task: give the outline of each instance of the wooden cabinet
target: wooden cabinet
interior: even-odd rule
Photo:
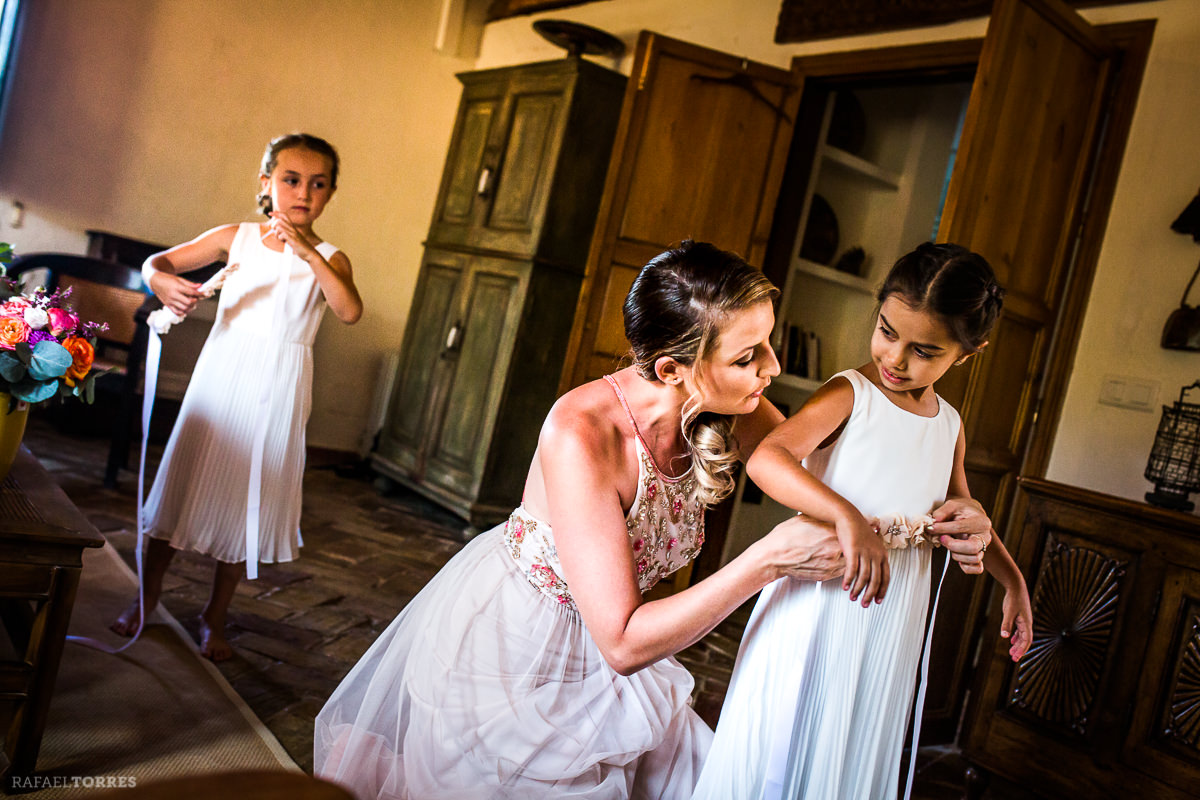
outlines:
[[[1195,797],[1200,781],[1200,518],[1051,482],[1022,478],[1019,509],[1024,509],[1010,546],[1019,566],[1030,579],[1034,618],[1034,644],[1017,666],[1006,657],[1007,641],[999,639],[1000,609],[995,603],[987,626],[980,672],[966,720],[964,754],[972,762],[1052,797],[1116,798],[1133,796],[1163,798]]]
[[[372,464],[379,473],[415,488],[480,527],[501,520],[518,501],[540,426],[555,397],[624,90],[625,77],[576,57],[557,61],[460,74],[464,89],[401,351],[397,379]]]

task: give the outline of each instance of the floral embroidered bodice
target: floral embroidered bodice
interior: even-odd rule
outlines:
[[[639,464],[638,489],[625,521],[640,591],[645,593],[662,579],[689,563],[699,552],[704,540],[704,507],[698,496],[698,486],[691,468],[678,478],[667,477],[658,467],[643,440],[623,395],[611,376],[606,376],[629,416],[634,432]],[[521,571],[537,590],[558,602],[574,609],[575,605],[563,576],[550,525],[529,513],[522,504],[513,512],[506,525],[504,535],[508,550]]]

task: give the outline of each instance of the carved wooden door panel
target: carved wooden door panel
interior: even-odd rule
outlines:
[[[684,238],[709,241],[762,265],[800,94],[797,81],[790,72],[644,31],[640,38],[611,161],[560,391],[610,372],[627,350],[620,307],[636,273],[651,257]]]
[[[1136,708],[1124,754],[1127,763],[1152,775],[1166,779],[1182,791],[1194,791],[1200,784],[1200,571],[1170,566],[1161,594],[1149,647],[1146,652],[1137,693],[1140,698],[1154,698]]]
[[[968,362],[969,369],[951,370],[938,384],[938,392],[962,412],[967,442],[966,467],[972,493],[990,513],[997,530],[1002,531],[1028,440],[1053,329],[1062,297],[1083,209],[1084,193],[1095,149],[1113,52],[1101,35],[1063,5],[1052,0],[997,0],[982,50],[937,240],[959,243],[987,257],[1007,291],[1004,313],[984,353]],[[939,617],[933,641],[930,687],[925,710],[931,739],[953,736],[971,668],[976,628],[992,582],[967,581],[956,575],[947,580],[941,607],[955,611]]]

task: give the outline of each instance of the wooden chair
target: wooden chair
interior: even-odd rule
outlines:
[[[155,300],[144,285],[139,270],[130,266],[85,256],[56,253],[30,253],[16,257],[8,269],[8,277],[16,279],[27,293],[38,287],[51,291],[71,288],[69,303],[81,320],[108,323],[108,330],[97,337],[95,369],[111,370],[114,379],[105,382],[117,399],[117,418],[106,422],[111,433],[110,450],[105,475],[105,486],[115,486],[117,471],[126,464],[140,369],[145,350],[144,340],[139,343],[137,313],[148,300]]]

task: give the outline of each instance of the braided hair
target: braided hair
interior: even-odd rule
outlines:
[[[302,148],[327,157],[330,161],[330,189],[336,189],[340,162],[336,149],[326,140],[309,134],[297,132],[280,136],[272,139],[266,148],[261,162],[260,175],[269,177],[277,166],[279,154],[286,149]],[[269,190],[264,188],[256,197],[259,212],[267,216],[274,210]]]
[[[889,296],[897,295],[914,309],[931,312],[941,319],[966,353],[976,353],[986,341],[1002,310],[1005,291],[999,284],[991,267],[983,257],[959,245],[924,243],[895,263],[878,291],[876,298],[881,305]]]

